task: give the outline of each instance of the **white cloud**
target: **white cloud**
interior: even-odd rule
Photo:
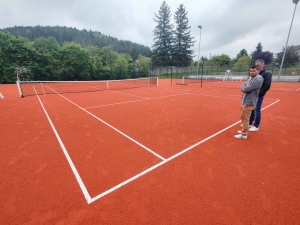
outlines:
[[[280,51],[285,44],[295,5],[291,1],[273,0],[254,0],[250,1],[244,0],[228,0],[224,1],[210,0],[186,0],[184,3],[178,0],[166,1],[169,6],[173,15],[180,4],[183,4],[188,12],[189,23],[192,28],[191,33],[196,41],[193,49],[196,55],[198,54],[199,34],[198,24],[203,27],[201,34],[201,50],[200,55],[208,56],[213,55],[226,54],[232,57],[236,56],[241,49],[245,48],[249,53],[254,50],[260,41],[265,51],[276,52]],[[108,1],[100,0],[87,0],[83,1],[77,0],[66,0],[62,1],[54,0],[50,1],[46,0],[9,0],[11,1],[0,1],[0,12],[2,19],[0,23],[1,28],[16,26],[29,26],[42,25],[75,27],[79,29],[89,29],[124,40],[128,40],[151,47],[153,43],[153,31],[156,25],[153,19],[156,12],[157,14],[163,0],[142,1],[132,0],[122,1],[112,0]],[[300,45],[300,23],[299,8],[297,8],[291,34],[289,41],[289,45]]]

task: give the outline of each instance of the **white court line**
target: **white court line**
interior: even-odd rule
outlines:
[[[88,203],[89,204],[95,201],[112,192],[131,182],[144,175],[155,169],[177,157],[187,152],[201,144],[218,135],[222,133],[235,125],[240,123],[240,121],[238,121],[216,133],[204,139],[189,147],[174,155],[155,165],[130,178],[124,181],[102,193],[92,198],[91,199]],[[278,100],[267,106],[260,110],[263,110],[267,108],[280,101],[281,100]]]
[[[52,122],[37,93],[34,87],[33,88],[40,103],[49,122],[52,128],[59,143],[72,170],[79,185],[87,202],[91,202],[91,198],[79,174],[66,149],[61,139]]]
[[[192,149],[199,145],[216,136],[234,126],[239,123],[240,123],[240,121],[236,122],[220,131],[204,139],[189,147],[174,155],[151,167],[132,177],[124,181],[102,193],[92,198],[91,198],[86,189],[78,173],[67,152],[53,125],[45,109],[44,108],[38,95],[37,96],[40,102],[55,133],[65,153],[73,172],[74,172],[80,186],[83,192],[88,204],[89,204],[116,190],[129,183],[157,168],[166,163]],[[69,101],[73,104],[85,111],[89,114],[98,119],[99,119],[92,114],[85,110],[81,107],[77,105],[63,96],[59,94],[62,97]],[[267,106],[262,109],[263,110],[280,101],[281,100],[277,100],[277,101]]]
[[[180,96],[185,94],[183,92],[182,94],[172,95],[167,96],[163,96],[152,98],[147,98],[139,100],[135,100],[123,102],[108,104],[104,105],[94,106],[85,107],[85,109],[91,108],[95,108],[109,106],[117,105],[122,104],[126,104],[130,103],[143,101],[150,100],[165,98],[169,97]]]
[[[119,94],[126,95],[140,98],[147,99],[147,97],[144,97],[130,94],[126,93],[124,93],[116,91],[111,91]]]
[[[0,98],[3,99],[4,99],[4,95],[3,97],[2,93],[0,93]]]
[[[300,90],[300,89],[299,87],[296,91]]]
[[[68,101],[84,111],[90,115],[106,125],[116,131],[122,135],[135,143],[149,152],[156,156],[162,160],[165,160],[165,158],[156,153],[147,147],[137,141],[124,133],[116,128],[109,124],[103,120],[99,118],[85,109],[78,105],[62,95],[50,88],[51,87],[45,86],[50,89],[59,95],[64,98]]]
[[[180,92],[182,91],[174,91],[180,93],[184,93],[198,95],[208,96],[215,97],[219,97],[231,99],[241,98],[242,95],[242,92],[240,92],[241,94],[239,95],[226,94],[218,93],[208,93],[206,92],[202,93],[204,92],[199,93],[198,91],[194,92],[188,91]],[[276,101],[279,99],[265,98],[264,99],[264,100],[268,99],[269,100]],[[173,89],[162,89],[165,90],[170,90],[170,91]],[[210,95],[212,94],[220,94],[218,95]],[[226,97],[226,95],[228,96],[232,96],[231,97]],[[235,98],[230,98],[233,97]]]

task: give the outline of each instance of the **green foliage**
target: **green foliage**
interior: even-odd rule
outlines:
[[[91,54],[87,50],[83,48],[79,45],[74,43],[65,43],[62,47],[59,52],[59,58],[62,63],[61,72],[61,78],[64,80],[93,80],[92,76],[94,71],[93,70],[92,62],[93,62]]]
[[[250,62],[250,58],[248,56],[244,55],[244,56],[238,58],[238,60],[234,63],[234,67],[236,68],[242,66],[249,66]]]
[[[34,54],[33,48],[29,45],[26,39],[22,38],[17,38],[11,35],[0,32],[0,83],[8,83],[15,82],[16,78],[15,72],[22,72],[29,64]]]
[[[16,81],[16,73],[21,80],[95,80],[122,79],[134,77],[147,76],[148,72],[148,62],[144,56],[140,55],[138,63],[133,60],[129,54],[115,52],[113,45],[106,46],[101,49],[97,46],[88,46],[84,47],[72,42],[65,42],[61,47],[54,37],[50,37],[46,38],[42,37],[38,38],[31,42],[23,38],[17,38],[9,34],[0,32],[0,83],[11,83]]]
[[[149,47],[128,41],[120,40],[116,38],[102,34],[100,32],[88,30],[88,31],[84,29],[80,31],[76,28],[55,26],[29,26],[25,27],[19,26],[16,26],[7,28],[3,29],[0,29],[0,31],[8,33],[18,37],[26,37],[29,41],[33,41],[38,38],[42,37],[46,38],[50,37],[54,37],[58,42],[62,46],[64,42],[73,42],[78,44],[83,47],[92,46],[97,46],[101,48],[105,46],[112,45],[118,53],[123,53],[130,54],[133,48],[135,49],[138,55],[141,54],[147,57],[151,57],[151,51]]]
[[[115,67],[116,79],[125,79],[130,77],[127,71],[129,68],[129,60],[131,61],[128,55],[122,54],[118,54],[115,64]]]
[[[260,42],[259,42],[255,50],[256,51],[253,51],[251,55],[252,55],[252,60],[251,64],[254,64],[254,61],[256,60],[254,60],[256,56],[257,55],[262,52],[263,48]]]
[[[145,57],[141,55],[140,55],[138,60],[137,63],[138,72],[140,77],[147,77],[149,69],[150,64],[150,60]]]
[[[173,26],[171,23],[171,14],[170,7],[166,4],[165,0],[161,6],[157,15],[156,13],[155,16],[154,20],[157,24],[153,32],[154,36],[153,52],[152,61],[153,59],[153,64],[159,66],[163,66],[170,65],[171,61],[171,57],[173,49],[172,50],[173,36]]]
[[[139,56],[136,50],[135,49],[134,47],[133,49],[130,55],[131,55],[131,56],[133,60],[137,60],[139,57]]]
[[[247,56],[248,56],[247,50],[243,49],[237,54],[236,61],[238,61],[240,57]]]
[[[299,63],[300,59],[300,58],[294,47],[295,46],[287,46],[286,52],[283,64],[285,66],[294,66]],[[276,62],[280,65],[281,64],[283,55],[285,48],[283,48],[281,54],[280,52],[277,56]]]
[[[177,7],[177,11],[175,13],[174,18],[176,26],[174,33],[175,36],[174,41],[173,51],[172,58],[172,65],[179,66],[177,67],[185,66],[189,66],[192,61],[193,55],[193,51],[191,50],[190,49],[195,41],[193,41],[193,37],[191,37],[191,28],[188,24],[187,12],[184,7],[181,3],[178,9]]]
[[[231,64],[231,60],[229,56],[224,54],[216,56],[214,56],[212,57],[211,62],[213,66],[229,66]]]

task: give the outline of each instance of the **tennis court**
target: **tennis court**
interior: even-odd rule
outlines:
[[[240,127],[239,112],[241,94],[238,88],[245,82],[235,81],[204,82],[201,89],[199,84],[183,85],[171,85],[170,80],[158,80],[158,85],[144,85],[133,88],[108,88],[107,84],[95,88],[102,91],[87,91],[80,89],[86,85],[91,88],[91,84],[74,84],[75,89],[64,91],[48,84],[42,87],[29,84],[30,94],[20,99],[16,85],[1,85],[0,91],[5,98],[1,100],[1,181],[1,224],[275,224],[296,224],[300,218],[300,204],[299,200],[300,180],[299,151],[300,139],[298,134],[300,123],[300,83],[273,83],[271,89],[266,95],[263,105],[262,125],[259,132],[250,133],[247,140],[239,140],[232,137]],[[52,94],[45,92],[47,86],[52,90]]]

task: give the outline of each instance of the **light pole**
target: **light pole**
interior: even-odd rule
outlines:
[[[287,39],[285,48],[281,63],[280,67],[280,71],[279,72],[277,81],[279,81],[281,73],[284,60],[284,59],[286,52],[287,47],[290,34],[290,33],[292,26],[295,13],[297,5],[297,3],[300,1],[298,0],[293,0],[293,3],[295,3],[295,6],[293,15],[289,31]]]
[[[199,24],[198,28],[200,28],[200,37],[199,44],[198,57],[197,71],[197,77],[199,74],[199,64],[200,50],[201,36],[201,30],[202,28]]]

